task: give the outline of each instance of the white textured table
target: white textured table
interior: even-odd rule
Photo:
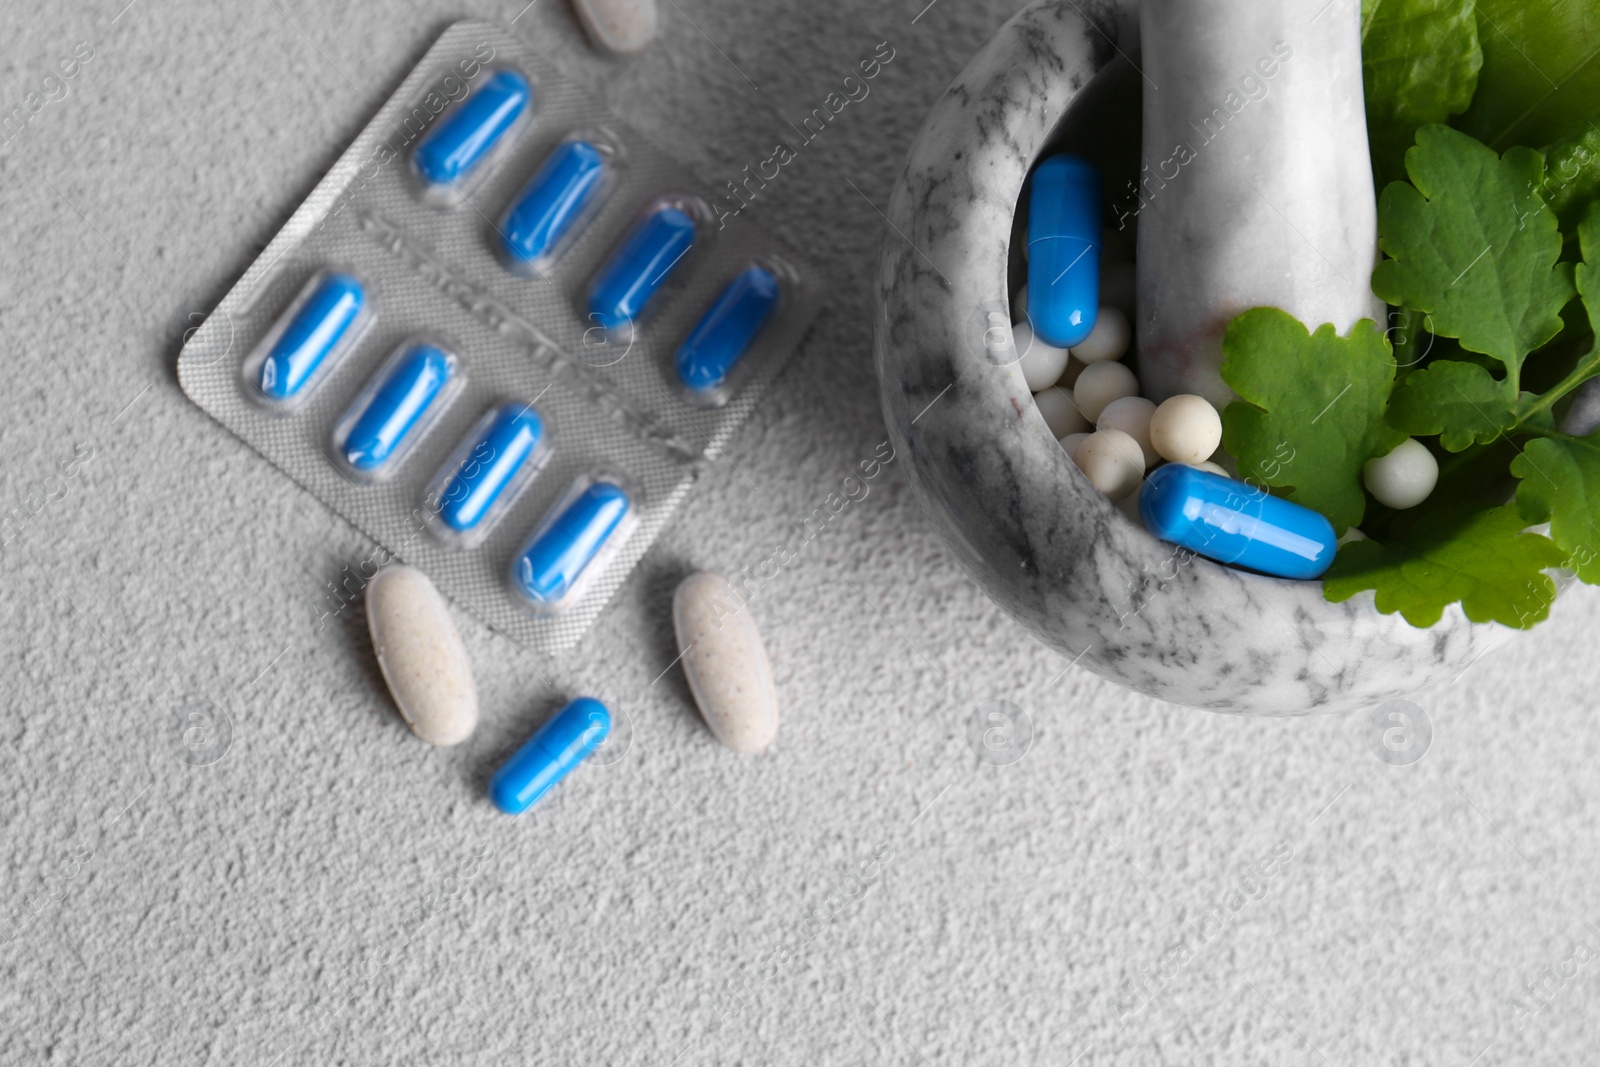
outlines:
[[[688,705],[666,621],[670,588],[685,569],[757,564],[885,439],[870,369],[869,292],[884,199],[922,113],[1011,6],[956,0],[888,6],[667,1],[656,46],[626,67],[593,57],[560,0],[443,9],[393,3],[351,13],[300,0],[233,8],[168,0],[0,13],[0,115],[21,108],[0,146],[0,346],[11,381],[0,397],[0,641],[8,674],[0,757],[0,1064],[538,1063],[962,1063],[1579,1064],[1600,1048],[1590,995],[1600,970],[1596,847],[1595,599],[1583,589],[1560,604],[1554,622],[1423,699],[1434,737],[1420,763],[1389,767],[1369,752],[1363,717],[1253,722],[1182,710],[1117,691],[1044,650],[975,591],[921,519],[894,464],[828,523],[754,603],[774,658],[787,719],[774,752],[740,759],[714,745]],[[504,641],[458,615],[485,701],[480,732],[461,750],[432,751],[409,735],[385,698],[356,604],[318,626],[327,584],[372,547],[182,399],[171,369],[183,313],[212,306],[447,21],[462,14],[507,20],[716,185],[756,163],[884,40],[895,57],[747,210],[831,269],[832,301],[800,358],[561,676],[568,692],[549,692]],[[499,817],[482,797],[487,774],[565,695],[582,691],[626,712],[632,744],[613,764],[584,768],[526,819]],[[995,699],[1026,710],[1032,744],[1014,763],[980,759],[967,739],[974,710]],[[182,760],[171,726],[195,700],[212,700],[232,721],[227,751],[210,764]],[[84,41],[73,79],[42,81]],[[1270,878],[1247,882],[1245,868],[1278,850]]]

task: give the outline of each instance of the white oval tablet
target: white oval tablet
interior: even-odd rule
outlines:
[[[769,659],[751,613],[731,583],[717,573],[699,572],[684,579],[674,592],[673,620],[683,668],[697,705],[711,732],[727,747],[738,752],[757,752],[769,746],[778,733],[778,702]]]
[[[466,651],[447,609],[446,602],[422,571],[396,564],[383,568],[368,584],[366,596],[367,621],[380,668],[398,710],[417,737],[431,744],[450,747],[467,739],[476,727],[478,710],[475,687]]]
[[[574,0],[573,6],[592,41],[599,48],[617,54],[632,54],[644,51],[656,34],[658,20],[655,0]]]

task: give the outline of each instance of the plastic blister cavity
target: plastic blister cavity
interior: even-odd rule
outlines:
[[[412,155],[412,166],[426,202],[451,208],[464,202],[504,159],[532,118],[535,104],[534,83],[518,69],[506,67],[484,69],[479,83],[466,90],[466,96],[449,106],[418,143]],[[443,84],[453,83],[449,75]],[[425,98],[423,106],[432,109]]]
[[[589,582],[605,568],[606,561],[625,543],[634,526],[633,496],[624,477],[612,471],[582,476],[574,481],[515,555],[509,578],[511,588],[535,615],[557,614],[582,595]]]
[[[278,414],[291,414],[309,399],[320,382],[360,340],[373,318],[373,302],[366,285],[355,275],[347,271],[320,270],[310,278],[256,346],[242,367],[245,394]]]
[[[334,455],[353,478],[379,482],[391,477],[464,384],[464,372],[460,359],[445,342],[428,339],[413,339],[400,344],[341,418],[334,435]]]
[[[560,653],[579,640],[759,401],[798,344],[814,311],[801,261],[742,217],[713,218],[698,180],[585,94],[545,58],[493,23],[467,20],[447,29],[189,341],[179,357],[179,381],[193,400],[287,474],[477,617],[533,653]],[[741,300],[700,332],[695,390],[686,386],[675,359],[743,271],[766,264],[781,287],[776,307],[759,315]],[[527,276],[507,269],[506,222],[552,160],[593,172],[595,160],[579,142],[601,155],[600,176],[555,182],[532,206],[525,238]],[[290,329],[323,283],[347,277],[363,298],[339,329],[302,331],[327,341],[300,347]],[[517,115],[503,111],[451,151],[445,134],[506,71],[525,79],[529,96]],[[570,557],[538,536],[570,508],[588,506],[605,533]],[[667,231],[646,242],[647,269],[619,252],[650,218]],[[616,338],[590,318],[590,299],[600,279],[612,281],[599,303],[622,328]],[[259,388],[269,358],[271,382],[297,382],[274,398]]]
[[[673,281],[694,265],[692,259],[697,247],[710,240],[711,211],[703,200],[683,194],[668,194],[654,199],[637,214],[637,219],[594,276],[587,289],[583,311],[609,345],[628,345],[671,291]]]
[[[542,277],[581,234],[615,188],[625,158],[615,135],[603,129],[573,132],[555,146],[509,204],[496,229],[500,254],[506,269],[517,275]]]
[[[770,258],[746,262],[733,274],[675,352],[673,367],[679,382],[691,402],[712,407],[725,403],[757,363],[764,345],[776,331],[772,327],[795,308],[800,282],[792,267],[780,260]]]
[[[484,413],[441,468],[426,493],[431,532],[445,546],[464,550],[481,543],[540,469],[550,452],[549,436],[540,413],[530,402],[512,400],[499,403]]]

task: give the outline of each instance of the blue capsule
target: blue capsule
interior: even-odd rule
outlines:
[[[508,760],[492,776],[489,786],[490,800],[505,814],[521,815],[568,774],[605,740],[611,730],[611,717],[606,707],[594,698],[581,697],[572,701],[548,721]]]
[[[538,412],[525,402],[512,401],[495,408],[480,424],[481,428],[440,493],[439,518],[448,529],[458,534],[469,534],[485,528],[539,450],[544,434],[543,422]]]
[[[364,289],[359,280],[348,274],[330,273],[321,277],[306,296],[302,299],[260,363],[255,378],[260,393],[270,401],[285,405],[297,399],[331,355],[353,336],[366,302]]]
[[[532,99],[532,89],[527,79],[515,70],[503,69],[493,74],[464,100],[417,145],[413,158],[418,172],[426,182],[436,185],[452,185],[468,177],[497,146],[528,109]]]
[[[1269,494],[1265,489],[1181,464],[1166,464],[1149,473],[1139,497],[1140,515],[1148,532],[1212,559],[1284,578],[1309,579],[1319,578],[1333,562],[1337,540],[1331,523],[1316,511]]]
[[[1102,234],[1101,178],[1096,167],[1080,157],[1061,153],[1043,160],[1033,171],[1028,224],[1028,318],[1035,335],[1053,346],[1069,348],[1086,340],[1095,323],[1099,301],[1099,265]]]
[[[690,214],[678,207],[662,206],[638,224],[604,266],[590,289],[587,308],[591,320],[608,333],[626,336],[640,319],[646,305],[695,244],[697,223]]]
[[[433,414],[433,406],[450,383],[456,362],[450,354],[430,344],[415,344],[408,347],[386,370],[377,385],[368,391],[358,411],[353,411],[340,447],[342,457],[351,469],[361,474],[373,475],[386,467],[410,442],[413,431]]]
[[[606,185],[607,157],[601,149],[584,140],[573,139],[564,142],[555,149],[520,193],[509,210],[500,229],[501,249],[508,267],[518,273],[532,273],[555,253],[575,225],[594,205]]]
[[[779,303],[781,291],[777,277],[764,266],[752,265],[738,275],[723,291],[678,350],[676,368],[680,381],[693,391],[707,393],[719,389],[771,318]]]
[[[630,510],[629,496],[620,486],[611,481],[599,480],[590,484],[573,498],[541,529],[518,555],[513,565],[513,582],[516,589],[537,607],[552,608],[561,603],[614,535]]]

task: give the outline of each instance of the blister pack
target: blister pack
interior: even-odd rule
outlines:
[[[250,268],[182,347],[178,366],[180,385],[195,403],[394,555],[425,571],[448,596],[535,652],[570,648],[602,609],[796,347],[814,312],[807,268],[745,220],[712,211],[698,181],[499,25],[467,20],[450,26]]]

